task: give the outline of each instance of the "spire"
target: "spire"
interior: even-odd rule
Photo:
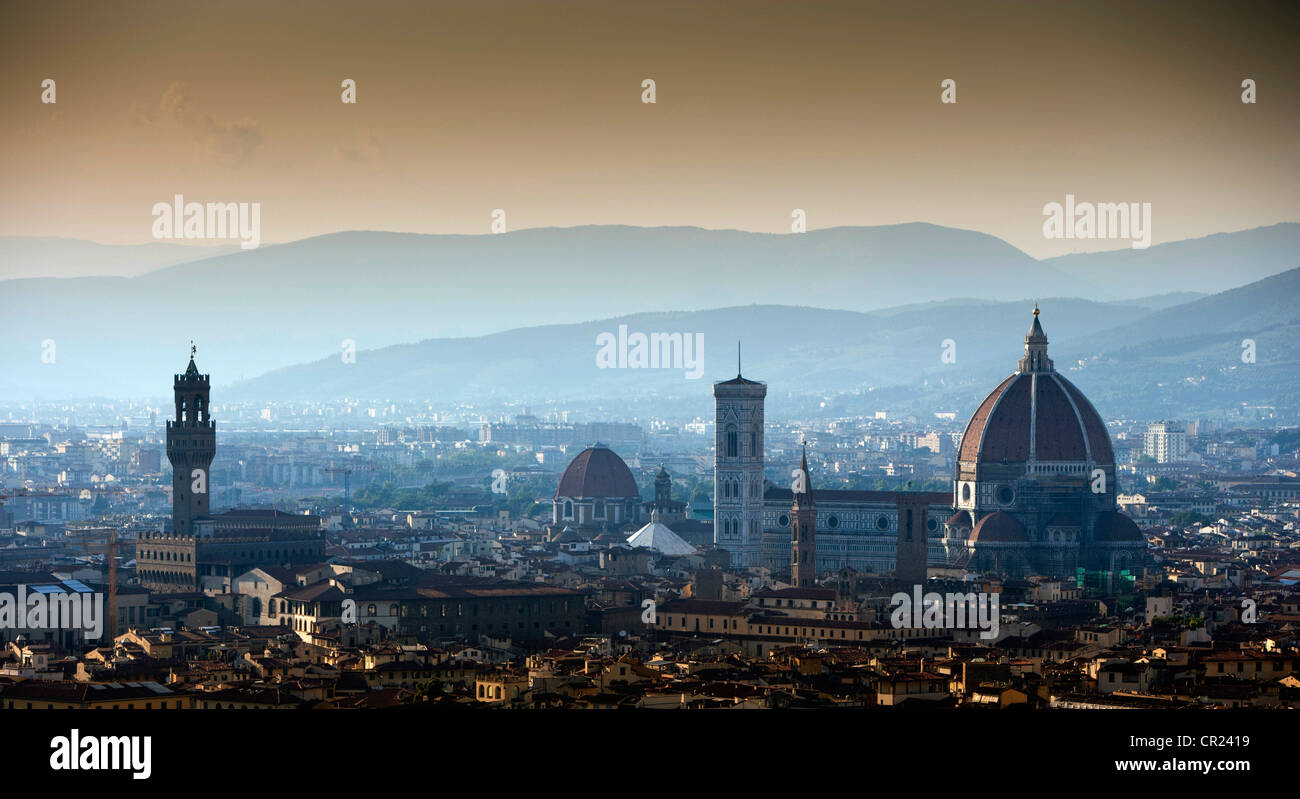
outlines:
[[[738,370],[737,377],[741,377],[742,373],[741,364],[741,343],[739,339],[737,342],[737,366]]]
[[[1053,361],[1047,357],[1048,340],[1044,332],[1039,319],[1039,309],[1036,302],[1030,329],[1025,338],[1025,355],[1019,362],[1018,371],[1024,373],[1041,373],[1054,371]]]
[[[811,482],[811,476],[808,467],[806,456],[806,440],[803,444],[803,449],[799,471],[801,476],[803,491],[794,493],[794,507],[811,506],[813,502]]]
[[[193,340],[191,340],[190,357],[186,370],[184,374],[186,378],[196,377],[200,375],[194,360],[197,350]]]

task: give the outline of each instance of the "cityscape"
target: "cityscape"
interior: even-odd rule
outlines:
[[[4,589],[108,593],[98,639],[79,628],[32,629],[12,622],[3,631],[4,708],[184,707],[205,708],[379,707],[417,702],[515,708],[873,707],[929,702],[944,706],[1067,708],[1297,707],[1300,695],[1291,631],[1300,619],[1299,430],[1263,419],[1248,427],[1216,420],[1106,421],[1048,357],[1047,311],[1032,308],[1020,362],[970,415],[769,421],[763,412],[769,385],[742,375],[712,384],[712,417],[578,423],[562,410],[487,418],[474,410],[348,404],[251,408],[222,405],[195,345],[185,369],[174,374],[172,407],[129,404],[57,409],[89,421],[0,422],[7,485],[0,517]],[[973,608],[964,624],[896,624],[898,594],[951,604],[951,597],[997,596],[993,630]],[[341,422],[303,430],[308,413]]]
[[[1139,772],[1279,772],[1300,698],[1300,302],[1300,13],[1287,4],[844,0],[633,4],[379,0],[365,7],[236,0],[217,5],[0,3],[0,153],[0,713],[16,730],[4,770],[61,789],[79,775],[244,791],[244,764],[299,765],[337,787],[508,765],[518,789],[557,774],[670,776],[680,750],[739,764],[771,748],[793,763],[853,764],[868,749],[925,787],[1111,771],[1125,789]],[[935,768],[949,739],[962,741],[973,778]],[[229,710],[294,710],[270,726]],[[773,722],[756,735],[725,710]]]

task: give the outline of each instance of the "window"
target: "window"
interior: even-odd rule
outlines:
[[[732,458],[738,457],[738,433],[735,425],[728,425],[726,432],[726,447],[727,457]]]

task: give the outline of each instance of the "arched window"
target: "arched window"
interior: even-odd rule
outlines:
[[[389,610],[389,616],[398,616],[398,604],[391,604]]]
[[[564,504],[564,518],[569,519],[573,519],[573,504],[571,500],[566,500]]]
[[[726,429],[726,447],[727,457],[732,458],[738,457],[738,433],[735,424],[729,424]]]

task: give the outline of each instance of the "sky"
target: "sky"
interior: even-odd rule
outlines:
[[[0,17],[0,236],[70,237],[120,245],[152,242],[152,207],[181,193],[190,202],[260,202],[262,243],[284,242],[347,229],[488,234],[494,209],[505,210],[507,229],[596,224],[679,225],[789,233],[794,208],[805,211],[808,229],[921,221],[986,232],[1038,257],[1129,246],[1125,241],[1044,238],[1043,206],[1072,194],[1080,201],[1150,203],[1153,244],[1299,219],[1300,14],[1288,4],[1168,2],[496,2],[226,2],[206,4],[147,2],[6,3]],[[343,79],[356,80],[356,104],[340,102]],[[56,80],[56,104],[40,102],[45,78]],[[940,102],[944,79],[956,81],[956,104]],[[1256,81],[1257,103],[1243,104],[1241,82]],[[646,78],[656,81],[656,103],[641,102]]]

